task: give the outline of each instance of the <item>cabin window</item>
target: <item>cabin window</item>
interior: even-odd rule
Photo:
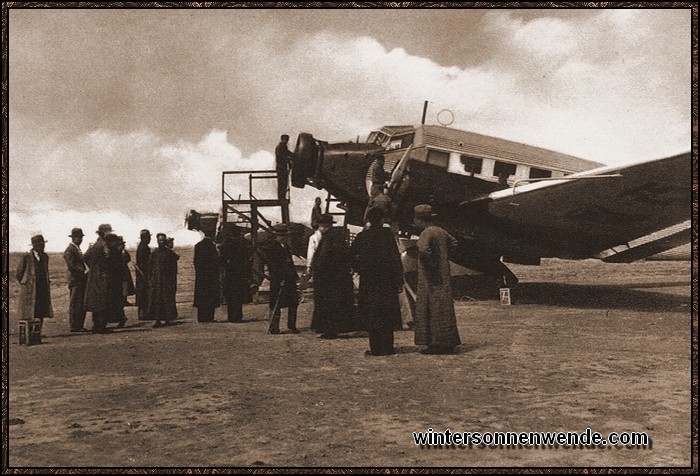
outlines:
[[[409,134],[405,135],[396,137],[392,136],[390,141],[386,148],[388,150],[393,150],[406,148],[412,144],[414,138],[414,134]]]
[[[550,178],[552,175],[552,171],[540,169],[532,167],[531,166],[529,174],[529,178],[537,179],[542,178]]]
[[[482,168],[482,159],[464,155],[460,155],[460,160],[464,167],[465,172],[472,174],[481,174]]]
[[[401,138],[401,148],[406,148],[410,146],[413,143],[414,139],[414,134],[408,134],[402,137]]]
[[[446,169],[449,162],[449,158],[450,154],[442,151],[428,149],[427,163],[429,164],[438,166]]]
[[[494,176],[500,177],[502,173],[508,176],[516,174],[516,164],[507,163],[498,161],[496,161],[494,167]]]

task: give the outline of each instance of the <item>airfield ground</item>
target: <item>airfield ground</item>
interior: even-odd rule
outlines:
[[[586,467],[688,467],[691,459],[691,283],[689,262],[643,262],[626,265],[548,260],[540,267],[512,267],[522,280],[511,306],[503,306],[496,300],[465,300],[455,303],[463,346],[457,355],[433,356],[419,354],[410,330],[395,333],[399,354],[388,357],[366,357],[367,337],[360,334],[332,341],[320,340],[308,328],[313,304],[311,298],[300,306],[300,335],[266,335],[266,304],[245,306],[246,323],[197,323],[191,306],[193,273],[191,250],[181,250],[178,298],[180,319],[174,326],[154,330],[150,322],[136,321],[136,308],[127,308],[127,326],[108,335],[68,333],[65,266],[60,255],[51,255],[52,294],[57,317],[45,323],[43,344],[29,347],[18,345],[16,308],[19,290],[13,274],[19,255],[10,256],[9,347],[9,467],[46,467]],[[641,449],[524,448],[420,448],[413,443],[412,432],[428,430],[461,432],[548,431],[647,432],[652,445]],[[219,308],[216,319],[225,321],[225,308]]]

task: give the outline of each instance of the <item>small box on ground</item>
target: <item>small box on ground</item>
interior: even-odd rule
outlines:
[[[511,305],[511,299],[510,288],[500,288],[500,304],[503,305]]]
[[[28,346],[42,343],[41,338],[41,319],[33,319],[31,320],[19,320],[19,344]]]

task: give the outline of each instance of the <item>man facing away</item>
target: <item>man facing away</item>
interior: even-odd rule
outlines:
[[[89,269],[85,295],[85,309],[92,313],[93,324],[92,333],[105,334],[110,332],[107,328],[110,292],[107,272],[108,268],[108,261],[111,252],[105,240],[105,236],[112,233],[112,228],[110,224],[101,224],[96,232],[98,237],[94,244],[89,247],[84,256],[86,264]]]
[[[319,230],[322,235],[318,248],[313,256],[312,271],[314,278],[314,308],[311,328],[321,334],[320,338],[329,339],[336,339],[339,333],[354,331],[353,314],[354,307],[353,298],[353,283],[352,279],[349,248],[346,241],[344,229],[333,227],[334,220],[331,214],[323,214],[319,222]]]
[[[370,350],[366,351],[366,355],[381,356],[394,354],[394,328],[401,328],[401,315],[398,294],[403,291],[403,269],[397,244],[390,229],[383,227],[383,210],[374,207],[366,214],[370,225],[368,229],[360,232],[352,243],[351,250],[353,269],[360,275],[359,298],[359,307],[368,324]]]
[[[197,318],[198,322],[213,322],[216,308],[220,305],[220,268],[218,251],[211,237],[205,234],[202,240],[197,243],[194,247],[194,258],[195,280],[193,306],[197,308]]]
[[[418,266],[416,308],[416,315],[414,320],[415,344],[429,346],[422,353],[429,354],[448,354],[455,353],[455,347],[461,343],[456,322],[456,318],[451,290],[450,277],[449,254],[457,247],[457,241],[447,232],[433,223],[434,214],[431,206],[425,204],[414,207],[414,221],[416,226],[422,230],[417,243],[418,253]]]
[[[269,274],[268,278],[270,283],[270,299],[269,303],[270,317],[269,334],[281,334],[279,327],[281,315],[281,308],[288,308],[287,325],[289,333],[296,334],[300,331],[296,328],[298,300],[297,289],[298,276],[294,264],[290,245],[288,239],[289,234],[288,225],[281,223],[271,228],[274,238],[264,244],[263,251],[267,265]]]
[[[86,315],[84,302],[87,279],[87,270],[83,254],[80,247],[83,240],[84,234],[81,228],[73,228],[70,235],[71,241],[64,252],[64,257],[68,270],[69,304],[69,328],[70,332],[90,332],[83,327]]]
[[[237,225],[231,225],[226,231],[223,243],[220,247],[220,257],[224,272],[223,292],[227,307],[227,321],[239,323],[244,321],[243,310],[243,305],[252,302],[251,284],[252,280],[252,248],[250,242],[242,235],[241,230]]]

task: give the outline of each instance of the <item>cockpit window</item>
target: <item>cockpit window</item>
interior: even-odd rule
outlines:
[[[380,131],[372,131],[368,137],[367,143],[375,144],[379,146],[386,147],[389,141],[389,137],[384,133]]]

